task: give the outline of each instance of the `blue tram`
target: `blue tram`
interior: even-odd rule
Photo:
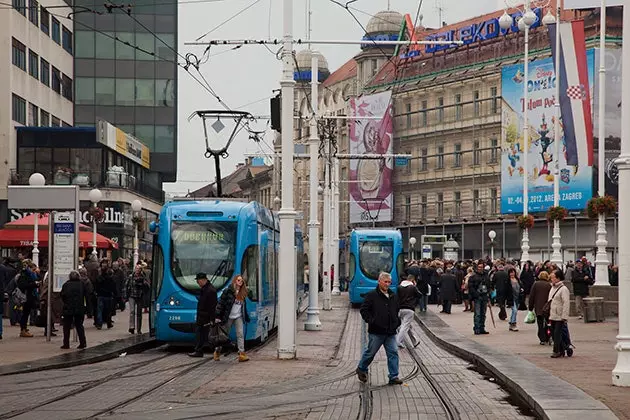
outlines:
[[[172,201],[164,205],[157,222],[152,223],[150,231],[154,232],[152,291],[152,300],[150,316],[151,331],[158,341],[173,343],[193,343],[194,339],[198,286],[195,279],[196,272],[205,272],[220,295],[235,275],[242,274],[249,290],[247,304],[250,320],[244,327],[245,340],[265,341],[272,330],[277,326],[279,223],[277,215],[256,202],[243,202],[215,199],[206,201]],[[303,281],[304,259],[302,231],[296,227],[295,238],[298,309],[304,297],[304,285]]]
[[[356,305],[362,303],[364,299],[362,295],[373,290],[378,282],[378,275],[383,271],[389,273],[392,278],[392,290],[397,289],[400,274],[404,272],[404,260],[402,238],[400,231],[396,230],[374,229],[352,230],[350,238],[349,285],[349,297],[351,304]]]

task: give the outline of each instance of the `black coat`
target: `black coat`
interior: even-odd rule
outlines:
[[[109,269],[101,272],[97,278],[96,283],[94,288],[97,296],[107,298],[113,298],[117,296],[116,284],[113,277],[113,270]]]
[[[496,291],[497,302],[500,304],[504,304],[510,298],[512,294],[510,286],[510,281],[509,276],[507,271],[503,270],[498,270],[494,275],[493,279]]]
[[[216,318],[221,320],[222,323],[226,323],[228,319],[233,305],[236,299],[235,291],[232,285],[224,290],[218,303],[216,307]],[[244,322],[247,323],[250,321],[246,306],[246,298],[241,305],[242,314],[241,315]]]
[[[533,271],[529,270],[523,270],[520,275],[520,279],[524,292],[524,294],[529,295],[531,289],[535,282],[535,279]]]
[[[368,325],[368,332],[372,334],[387,335],[395,335],[401,323],[398,313],[399,311],[399,303],[398,296],[390,289],[388,289],[389,298],[382,293],[378,287],[366,295],[360,309],[360,313],[363,319]]]
[[[589,270],[582,268],[582,270],[579,270],[576,268],[573,273],[572,278],[573,288],[573,292],[575,296],[589,296],[589,286],[593,284],[593,278]],[[587,277],[587,279],[584,278]]]
[[[452,273],[446,272],[440,276],[439,282],[440,296],[442,300],[453,301],[457,299],[457,295],[458,291],[457,282],[456,276]]]
[[[491,283],[487,273],[484,272],[482,273],[475,272],[470,278],[468,283],[469,287],[469,295],[473,300],[482,297],[488,297],[491,291]]]
[[[81,316],[85,315],[85,303],[86,299],[89,299],[84,283],[80,278],[76,280],[68,280],[63,284],[61,292],[61,298],[63,302],[63,309],[62,313],[64,317]]]
[[[214,316],[217,305],[217,290],[208,282],[203,288],[202,286],[197,306],[196,322],[198,326],[208,324],[214,321]]]
[[[414,310],[418,303],[419,299],[422,295],[418,289],[414,284],[410,282],[405,280],[399,286],[397,290],[399,305],[400,309],[407,309]]]

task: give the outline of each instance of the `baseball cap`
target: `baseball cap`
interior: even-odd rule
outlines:
[[[196,280],[203,279],[207,279],[207,277],[206,273],[200,272],[196,274],[195,278]]]

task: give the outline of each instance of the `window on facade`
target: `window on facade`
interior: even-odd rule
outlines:
[[[29,74],[36,79],[39,79],[39,56],[31,50],[29,50]]]
[[[16,39],[12,37],[12,61],[14,65],[25,71],[26,71],[26,46]]]
[[[130,58],[128,57],[119,57],[118,54],[119,49],[123,49],[131,50],[131,58],[133,58],[133,49],[127,45],[123,44],[123,42],[133,42],[128,41],[128,37],[129,33],[117,33],[116,35],[122,42],[116,42],[113,33],[110,32],[94,33],[95,45],[95,57],[104,59],[125,58]],[[133,41],[133,33],[131,34],[131,37]]]
[[[443,217],[444,213],[444,197],[443,193],[438,193],[437,196],[437,213],[438,217]]]
[[[462,144],[458,143],[454,146],[455,153],[454,151],[454,167],[459,168],[457,167],[461,167],[462,163],[462,158],[461,145]]]
[[[50,125],[50,114],[47,112],[43,110],[40,110],[40,126],[45,127],[51,126]]]
[[[376,59],[372,59],[371,62],[371,71],[370,75],[372,76],[376,75],[378,67],[378,63]]]
[[[13,8],[14,8],[21,14],[25,16],[26,16],[26,0],[13,0],[12,2]]]
[[[62,48],[70,54],[74,53],[73,52],[72,33],[64,26],[62,29]]]
[[[410,222],[411,216],[411,196],[407,195],[405,197],[405,220],[406,222]]]
[[[428,150],[427,148],[423,148],[422,150],[421,148],[421,161],[420,170],[423,171],[427,171],[428,169]]]
[[[456,121],[460,121],[462,118],[463,113],[462,96],[461,94],[456,94],[455,96],[456,110]]]
[[[474,117],[478,117],[480,113],[479,95],[479,91],[477,90],[476,89],[473,93]]]
[[[155,81],[151,79],[135,79],[135,100],[136,106],[149,106],[151,107],[155,105]]]
[[[168,125],[155,125],[155,152],[160,153],[170,153],[174,152],[175,143],[174,139],[175,135],[175,127]]]
[[[47,35],[49,35],[50,31],[50,14],[44,7],[40,7],[40,27],[42,31],[43,32]]]
[[[461,192],[457,191],[454,194],[454,213],[457,218],[461,215],[461,204],[462,206],[461,199]]]
[[[115,78],[95,78],[95,103],[98,105],[114,105],[115,99]]]
[[[479,165],[481,160],[481,156],[480,143],[479,141],[474,141],[473,148],[473,165]]]
[[[41,58],[40,61],[40,81],[47,86],[50,86],[50,65],[45,59]]]
[[[427,124],[427,115],[426,111],[427,107],[427,101],[425,100],[421,102],[421,107],[422,111],[420,115],[420,123],[421,127],[425,127]]]
[[[407,159],[405,159],[406,161],[405,171],[407,174],[411,173],[411,160]],[[408,155],[411,155],[411,151],[405,151],[404,153]]]
[[[39,126],[39,109],[35,104],[31,103],[29,103],[28,116],[28,120],[27,125],[35,127]]]
[[[159,79],[155,81],[155,106],[162,107],[174,107],[175,96],[174,85],[173,80],[169,79]]]
[[[443,97],[439,97],[438,100],[438,104],[437,117],[438,123],[442,123],[444,119],[444,101]]]
[[[72,79],[63,74],[62,79],[62,96],[67,99],[71,101],[73,100],[73,83]]]
[[[135,60],[151,61],[155,59],[151,53],[155,53],[155,38],[153,34],[147,33],[139,33],[139,32],[135,34],[135,44],[138,48],[135,52]]]
[[[135,106],[135,79],[116,79],[116,90],[115,101],[116,105],[125,106]]]
[[[74,56],[78,58],[95,58],[95,32],[91,31],[74,31]]]
[[[437,150],[437,169],[443,169],[444,167],[444,146],[439,146]]]
[[[29,0],[29,19],[36,27],[39,26],[39,13],[38,15],[39,9],[39,4],[37,0]]]
[[[426,195],[421,195],[421,201],[420,205],[421,209],[421,218],[424,220],[426,220],[427,216],[427,195],[425,194]]]
[[[479,191],[480,190],[477,189],[473,190],[473,207],[474,213],[475,215],[479,215],[481,211],[481,203]]]
[[[58,93],[61,93],[61,79],[62,81],[60,69],[59,70],[53,66],[52,67],[52,84],[51,86],[54,91]]]
[[[51,126],[54,127],[60,127],[61,125],[61,120],[53,115],[51,119]]]
[[[51,37],[56,44],[61,44],[61,26],[59,20],[58,20],[54,17],[52,17],[51,32]]]
[[[491,212],[493,215],[498,213],[498,193],[497,188],[491,188],[490,190],[491,204]]]
[[[12,97],[12,119],[16,122],[21,124],[26,125],[26,101],[21,97],[17,95],[13,94]]]
[[[411,128],[412,122],[411,108],[411,104],[406,104],[406,127],[407,129]]]
[[[174,34],[166,33],[159,33],[155,39],[155,50],[156,54],[160,59],[165,60],[175,60],[175,38]]]
[[[95,96],[95,79],[93,78],[78,77],[74,80],[75,86],[75,102],[77,105],[90,104],[94,104]]]
[[[152,125],[135,125],[135,136],[152,151],[155,151],[155,131],[156,127]]]
[[[496,138],[492,138],[491,141],[491,156],[490,163],[497,163],[498,159],[498,139]]]
[[[498,112],[498,98],[497,91],[498,93],[497,87],[491,87],[490,91],[491,93],[490,95],[492,99],[491,100],[491,111],[493,114]]]

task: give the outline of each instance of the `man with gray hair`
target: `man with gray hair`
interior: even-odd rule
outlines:
[[[396,338],[397,330],[401,323],[399,316],[399,305],[398,296],[389,288],[392,282],[390,274],[381,271],[378,278],[378,285],[375,290],[367,293],[361,307],[360,312],[363,319],[368,325],[369,341],[356,371],[359,380],[365,383],[368,379],[368,368],[381,346],[385,347],[388,368],[390,385],[399,385],[403,382],[398,378],[399,368],[398,348]]]
[[[79,340],[79,344],[78,349],[82,349],[86,348],[86,341],[85,332],[83,324],[85,313],[85,301],[88,297],[86,293],[85,287],[78,272],[74,270],[70,272],[68,281],[63,284],[61,294],[61,298],[63,302],[63,342],[62,349],[69,349],[69,342],[70,332],[73,324],[76,329]]]

